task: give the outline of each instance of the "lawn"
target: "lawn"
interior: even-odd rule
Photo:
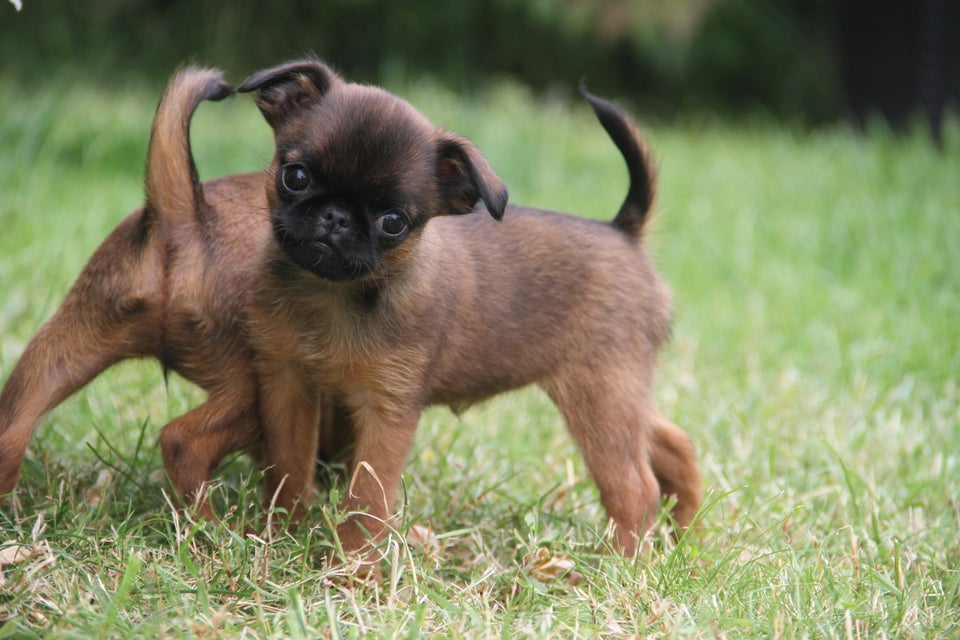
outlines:
[[[290,533],[274,534],[260,526],[258,470],[242,455],[219,468],[215,499],[229,526],[193,521],[171,508],[156,439],[160,426],[203,400],[201,392],[149,361],[124,363],[107,372],[44,419],[30,447],[17,494],[0,512],[0,637],[116,637],[470,637],[552,636],[946,638],[960,636],[960,122],[951,120],[944,152],[931,147],[921,129],[897,138],[877,124],[861,137],[843,126],[809,133],[763,121],[729,124],[702,117],[662,124],[637,115],[662,171],[657,223],[649,245],[674,293],[675,337],[662,355],[656,390],[663,412],[689,431],[697,444],[706,492],[699,530],[676,544],[660,535],[650,556],[628,561],[602,553],[605,521],[593,486],[555,408],[535,389],[508,394],[456,416],[441,407],[425,413],[404,480],[402,507],[380,585],[357,587],[325,562],[334,510],[329,497],[313,504],[304,523]],[[0,83],[0,380],[5,380],[27,342],[56,306],[101,238],[142,198],[142,169],[158,86],[98,89],[58,78],[39,92]],[[537,97],[509,83],[466,98],[421,81],[396,89],[430,118],[476,141],[505,179],[513,201],[609,219],[625,193],[626,179],[619,154],[575,94]],[[194,122],[194,146],[203,177],[257,169],[271,157],[271,136],[248,96],[202,107]]]

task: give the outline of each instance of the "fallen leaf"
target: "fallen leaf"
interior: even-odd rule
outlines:
[[[7,546],[3,546],[0,550],[0,568],[19,563],[37,556],[40,552],[38,548],[22,544],[14,543]]]
[[[575,562],[566,556],[552,556],[547,549],[541,548],[536,551],[532,560],[531,575],[542,582],[558,579],[566,576],[566,582],[572,586],[578,584],[582,577],[578,572],[574,571]]]

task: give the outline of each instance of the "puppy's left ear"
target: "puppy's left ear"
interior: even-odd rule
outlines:
[[[308,57],[256,72],[244,81],[237,91],[241,92],[260,91],[256,101],[258,106],[268,123],[275,130],[290,117],[316,103],[337,83],[342,81],[329,66],[317,59]]]
[[[447,205],[455,214],[466,214],[473,210],[478,200],[482,200],[491,216],[497,220],[502,219],[508,198],[507,189],[488,161],[476,147],[467,140],[456,136],[446,135],[439,143],[436,170],[441,193]]]

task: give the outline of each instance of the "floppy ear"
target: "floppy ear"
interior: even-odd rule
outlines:
[[[275,129],[292,115],[319,101],[333,85],[341,81],[338,75],[324,63],[315,58],[305,58],[286,63],[279,66],[259,71],[248,77],[236,91],[241,92],[260,91],[256,103],[270,126]]]
[[[482,200],[491,216],[497,220],[502,219],[508,198],[507,189],[488,161],[474,145],[465,139],[447,134],[439,143],[436,173],[442,197],[447,205],[454,213],[463,214],[471,212],[478,200]]]

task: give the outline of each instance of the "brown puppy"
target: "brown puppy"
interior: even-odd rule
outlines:
[[[151,136],[146,173],[146,204],[123,220],[95,252],[56,313],[31,340],[0,393],[0,496],[14,490],[28,443],[41,417],[112,364],[127,358],[151,356],[208,392],[207,401],[165,426],[159,436],[166,468],[175,490],[189,502],[201,498],[203,485],[226,454],[255,444],[261,439],[252,353],[247,336],[247,304],[255,272],[255,249],[269,233],[261,174],[238,175],[200,184],[188,140],[191,117],[201,100],[219,100],[233,93],[218,71],[190,67],[172,79],[158,107]],[[211,515],[202,499],[198,510]]]
[[[673,516],[680,529],[691,524],[702,495],[693,446],[686,434],[658,413],[650,390],[656,355],[670,333],[669,294],[642,247],[643,231],[654,196],[654,177],[646,152],[631,121],[611,104],[587,95],[600,120],[625,157],[630,177],[629,195],[611,224],[526,208],[506,206],[508,191],[472,143],[435,127],[407,103],[379,89],[347,83],[318,60],[306,59],[256,73],[237,90],[259,90],[257,104],[276,135],[276,158],[267,173],[266,189],[273,233],[264,246],[264,261],[251,311],[258,354],[269,492],[279,488],[280,504],[291,505],[304,498],[311,474],[322,393],[340,409],[334,428],[356,438],[353,476],[343,506],[353,513],[337,532],[346,553],[362,552],[384,535],[421,410],[434,402],[460,407],[526,384],[539,384],[560,408],[598,486],[602,502],[616,526],[616,546],[631,555],[656,518],[660,495],[676,496]],[[481,199],[490,215],[447,215],[470,213]]]

